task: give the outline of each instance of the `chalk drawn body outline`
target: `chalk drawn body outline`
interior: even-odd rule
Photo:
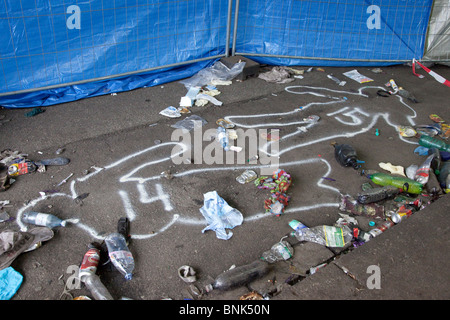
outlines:
[[[168,146],[180,146],[180,151],[169,156],[144,163],[119,178],[120,183],[136,181],[140,194],[142,203],[149,203],[155,201],[163,201],[166,212],[173,212],[172,220],[158,230],[148,234],[131,234],[132,239],[146,239],[154,237],[163,232],[176,223],[181,223],[185,225],[203,225],[207,222],[203,219],[184,218],[182,214],[177,212],[165,195],[161,185],[156,182],[163,178],[160,174],[144,178],[132,176],[143,168],[170,160],[174,157],[183,153],[188,147],[178,142],[167,142],[138,151],[120,159],[102,168],[96,167],[94,172],[71,181],[70,186],[71,193],[56,193],[40,197],[31,201],[25,206],[19,209],[17,213],[17,222],[23,231],[27,230],[27,226],[21,221],[22,214],[43,200],[54,197],[66,197],[74,200],[78,195],[76,188],[78,183],[82,183],[101,173],[118,166],[131,159],[156,149]],[[304,121],[297,122],[248,125],[237,122],[233,119],[254,118],[272,116],[289,115],[316,105],[342,103],[346,100],[310,91],[299,92],[295,89],[311,89],[356,96],[367,97],[362,91],[368,89],[379,89],[381,88],[368,86],[360,88],[357,92],[351,92],[318,87],[304,86],[287,86],[285,91],[296,94],[308,94],[331,98],[329,102],[313,102],[293,111],[267,114],[228,116],[224,118],[234,123],[239,127],[246,128],[251,128],[264,126],[269,127],[275,124],[279,126],[289,126],[309,123]],[[304,146],[341,137],[350,137],[367,132],[382,118],[398,131],[397,126],[389,120],[389,114],[375,113],[372,120],[368,126],[350,134],[346,133],[330,136],[305,143],[292,146],[279,152],[277,156]],[[247,165],[238,166],[211,167],[187,170],[179,173],[173,174],[174,178],[179,178],[200,172],[257,169],[264,165]],[[320,164],[325,166],[326,172],[321,176],[326,177],[331,173],[331,165],[323,158],[311,158],[288,162],[280,162],[278,167],[283,168],[308,164]],[[340,207],[338,202],[325,202],[308,206],[288,207],[284,214],[326,207]],[[118,190],[129,219],[134,220],[137,216],[125,190]],[[80,221],[74,221],[76,226],[87,232],[96,239],[103,239],[103,236],[90,226]],[[244,217],[244,222],[254,221],[271,216],[260,211]],[[152,198],[145,194],[145,185],[149,182],[153,182],[158,195]],[[412,115],[406,116],[410,124],[414,125],[413,118],[417,117],[415,110],[405,103],[401,96],[396,96],[402,104],[412,111]],[[316,184],[319,188],[327,189],[340,194],[340,190],[323,183],[323,179],[321,177]],[[345,115],[344,111],[350,110],[347,106],[327,114],[328,116],[339,115]],[[370,118],[366,112],[357,107],[352,110]],[[280,138],[285,140],[302,132],[297,131]],[[354,119],[356,126],[360,124],[354,114],[348,112],[347,116]],[[269,142],[260,148],[259,152],[266,152]],[[351,122],[341,121],[336,117],[339,122],[351,126]],[[414,143],[400,136],[401,140],[407,143]]]

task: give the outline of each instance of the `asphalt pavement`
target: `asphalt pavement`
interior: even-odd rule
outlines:
[[[54,237],[35,250],[20,254],[11,266],[23,276],[23,283],[11,300],[59,300],[69,297],[90,296],[90,292],[75,281],[64,296],[64,283],[69,284],[91,242],[102,242],[106,235],[117,230],[117,222],[122,217],[129,217],[131,238],[129,246],[135,260],[133,279],[127,280],[107,263],[99,267],[100,278],[115,299],[152,300],[237,300],[252,297],[266,300],[446,300],[450,297],[448,264],[449,259],[448,194],[427,204],[429,197],[423,196],[425,207],[366,243],[335,249],[309,242],[300,242],[291,235],[290,220],[297,219],[307,226],[334,225],[344,212],[339,206],[343,195],[357,196],[365,182],[377,187],[360,170],[386,171],[378,163],[388,163],[405,168],[423,163],[426,157],[414,152],[418,145],[418,138],[400,136],[398,126],[432,125],[430,114],[437,114],[446,122],[450,121],[449,89],[425,73],[423,79],[414,76],[409,65],[381,67],[381,73],[370,67],[324,68],[294,67],[305,74],[287,83],[271,83],[253,76],[224,85],[215,85],[220,94],[214,96],[222,105],[193,106],[178,118],[170,118],[159,113],[167,107],[178,106],[187,89],[182,83],[176,82],[110,95],[106,95],[44,108],[44,112],[28,118],[25,114],[32,109],[0,109],[1,150],[17,151],[33,161],[66,156],[71,163],[60,166],[46,166],[46,170],[18,176],[8,190],[0,193],[0,200],[10,201],[2,210],[13,218],[0,224],[1,229],[25,230],[31,226],[20,220],[24,212],[35,211],[49,213],[70,221],[67,226],[54,228]],[[293,258],[271,264],[270,272],[247,284],[231,290],[205,293],[205,286],[226,270],[252,263],[283,238],[293,246]],[[286,194],[291,198],[282,215],[267,213],[263,202],[270,197],[270,190],[257,188],[253,182],[240,184],[235,179],[247,169],[253,169],[260,177],[268,163],[289,172],[292,182]],[[204,230],[209,225],[200,210],[204,204],[204,195],[213,190],[243,217],[242,223],[224,231],[230,238],[221,240],[214,229]],[[241,152],[229,151],[220,154],[221,147],[214,138],[219,118],[235,124],[238,136],[249,135]],[[359,170],[341,166],[334,157],[333,142],[351,144],[362,162]],[[415,95],[418,103],[393,95],[384,97],[377,94],[378,90],[392,90],[385,85],[391,79]],[[202,117],[202,128],[183,136],[171,126],[192,115]],[[379,225],[385,220],[372,216],[350,214],[365,232]],[[186,264],[196,271],[196,282],[188,283],[179,278],[178,269]],[[360,83],[342,74],[355,69],[374,81]],[[432,70],[450,80],[450,68],[436,64]],[[331,74],[347,83],[343,87],[326,76]],[[387,213],[395,201],[390,200],[382,203]],[[260,66],[259,73],[271,70],[271,66]],[[179,145],[191,145],[193,151],[189,153]],[[278,150],[268,152],[264,147],[267,143]],[[247,162],[256,152],[260,157],[257,161]],[[281,138],[268,141],[268,133]],[[193,284],[199,290],[200,296],[191,289]]]

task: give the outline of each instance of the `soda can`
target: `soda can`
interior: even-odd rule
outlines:
[[[369,234],[373,237],[375,237],[386,231],[386,230],[394,225],[395,224],[391,221],[389,220],[386,220],[383,224],[378,227],[373,229],[369,231]]]
[[[408,208],[404,205],[400,207],[398,211],[391,214],[391,220],[396,224],[400,223],[402,220],[412,215],[413,212],[412,209]]]
[[[85,254],[79,270],[79,276],[80,280],[83,276],[90,274],[95,274],[100,260],[100,253],[99,249],[95,248],[91,248]]]

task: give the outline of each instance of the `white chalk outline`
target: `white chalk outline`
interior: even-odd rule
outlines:
[[[116,167],[131,159],[148,152],[169,146],[178,146],[182,149],[176,154],[147,162],[135,168],[120,178],[119,183],[136,182],[140,196],[141,203],[148,203],[162,200],[165,210],[170,212],[174,209],[168,197],[164,192],[161,185],[156,183],[155,187],[158,195],[154,197],[149,196],[144,184],[150,181],[155,181],[161,179],[161,174],[145,178],[133,176],[134,174],[143,168],[170,160],[174,157],[184,153],[189,147],[177,142],[162,143],[131,154],[112,163],[102,168],[93,166],[94,171],[88,175],[72,180],[70,186],[71,195],[62,192],[39,197],[31,201],[25,206],[19,209],[17,215],[17,222],[22,231],[26,231],[27,227],[21,220],[22,213],[33,207],[38,203],[46,199],[60,196],[75,199],[78,195],[76,191],[76,184],[84,182],[100,173]],[[320,97],[331,98],[329,102],[312,102],[300,108],[287,112],[260,114],[228,116],[224,118],[240,127],[245,128],[282,126],[290,126],[302,124],[306,124],[305,128],[310,128],[316,124],[305,121],[299,121],[280,123],[271,123],[248,125],[236,121],[232,119],[265,118],[275,116],[291,115],[316,105],[328,105],[347,102],[345,99],[310,91],[298,92],[293,89],[302,88],[320,90],[347,95],[355,95],[363,97],[369,97],[362,91],[368,89],[384,89],[380,87],[365,86],[361,88],[356,92],[352,92],[318,87],[304,86],[290,86],[285,88],[286,91],[295,94],[308,94]],[[387,124],[393,127],[398,131],[398,125],[392,123],[389,119],[389,113],[375,113],[369,125],[356,132],[333,135],[294,145],[279,152],[277,156],[301,147],[328,140],[344,137],[352,137],[369,131],[381,117],[385,120]],[[171,221],[158,230],[148,234],[132,234],[132,239],[146,239],[151,238],[163,232],[176,223],[188,225],[203,225],[207,222],[203,219],[185,218],[179,213],[174,213]],[[230,171],[261,168],[269,165],[248,165],[238,166],[210,167],[198,169],[193,169],[173,174],[173,178],[180,178],[191,174],[218,171]],[[294,166],[315,163],[322,163],[326,165],[327,171],[322,177],[327,177],[331,172],[331,165],[323,158],[314,158],[282,163],[279,163],[279,167],[287,168]],[[128,217],[133,221],[140,215],[135,210],[128,196],[127,191],[120,189],[118,193]],[[286,209],[285,214],[328,207],[339,207],[339,203],[323,203],[306,206],[290,207]],[[72,220],[75,225],[88,233],[96,239],[104,239],[95,229],[80,221]],[[243,218],[246,222],[253,221],[272,216],[264,212],[258,212]],[[402,104],[412,111],[414,115],[406,115],[410,124],[415,125],[413,120],[417,115],[415,110],[405,103],[402,97],[396,96]],[[319,188],[324,188],[340,194],[339,189],[324,184],[321,177],[316,184]],[[279,138],[285,140],[303,132],[299,130]],[[357,107],[352,108],[370,119],[371,114],[365,112]],[[349,109],[345,107],[337,111],[327,114],[330,116]],[[259,151],[267,153],[268,142]],[[418,144],[405,139],[399,135],[400,139],[407,143]],[[355,125],[362,124],[355,115]],[[338,119],[342,124],[352,126],[352,124]],[[347,116],[353,117],[349,112]]]

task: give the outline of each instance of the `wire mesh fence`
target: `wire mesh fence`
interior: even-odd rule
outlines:
[[[237,36],[233,40],[233,52],[240,55],[246,55],[345,61],[375,61],[400,62],[422,57],[429,17],[433,1],[413,0],[385,0],[381,1],[341,0],[254,0],[252,1],[239,1]]]
[[[450,4],[447,0],[196,0],[0,0],[0,96],[4,96],[134,75],[172,67],[229,56],[230,40],[232,38],[231,55],[238,55],[295,59],[294,63],[318,61],[322,65],[362,62],[402,62],[422,58],[426,49],[429,53],[424,58],[438,60],[449,60],[450,33],[449,20]]]
[[[210,59],[226,55],[230,23],[230,0],[82,0],[0,0],[0,41],[0,95],[30,91],[111,78],[133,74]]]

